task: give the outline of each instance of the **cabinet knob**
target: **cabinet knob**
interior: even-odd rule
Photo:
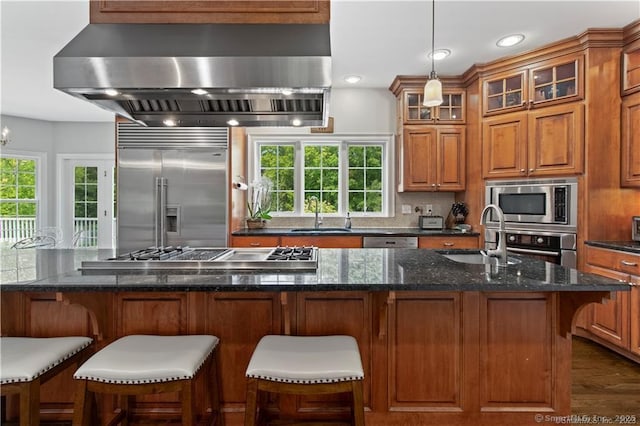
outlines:
[[[440,187],[442,185],[439,183],[438,182],[437,187]]]
[[[525,173],[526,170],[523,168],[524,169],[520,169],[520,173]]]
[[[435,182],[433,185],[432,183],[432,187],[436,187],[436,186]]]
[[[530,168],[529,171],[529,173],[532,173],[536,170],[534,168]]]

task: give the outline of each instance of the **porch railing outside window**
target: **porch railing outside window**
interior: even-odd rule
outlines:
[[[10,245],[22,239],[32,237],[36,231],[36,218],[10,218],[4,217],[0,219],[0,242],[3,246]],[[96,247],[98,240],[98,223],[97,219],[89,218],[78,218],[74,220],[74,230],[73,239],[68,244],[59,240],[55,246],[92,247]]]

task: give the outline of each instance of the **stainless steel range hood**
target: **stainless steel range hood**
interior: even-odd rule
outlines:
[[[164,126],[167,119],[179,126],[228,126],[229,120],[236,120],[240,126],[327,126],[331,80],[331,50],[328,24],[89,24],[54,57],[54,88],[98,105],[121,116],[148,126]]]

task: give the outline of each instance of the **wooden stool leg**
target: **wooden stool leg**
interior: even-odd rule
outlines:
[[[211,389],[210,393],[212,412],[212,416],[215,418],[215,426],[224,425],[224,418],[221,407],[220,402],[220,384],[218,370],[218,366],[217,357],[215,353],[211,357],[209,365],[210,370],[209,372],[209,376],[211,379],[210,389]]]
[[[352,383],[353,407],[354,426],[365,426],[364,415],[363,389],[362,380],[353,380]]]
[[[257,408],[258,386],[258,379],[252,378],[248,378],[247,385],[246,403],[245,412],[245,426],[255,426],[257,418]]]
[[[87,391],[87,380],[77,380],[77,385],[75,391],[75,397],[73,421],[73,426],[88,426],[90,423],[90,419],[92,416],[93,395]]]
[[[129,426],[129,421],[131,414],[131,408],[135,403],[135,398],[129,395],[120,395],[120,402],[121,412],[119,416],[121,426]]]
[[[182,387],[181,395],[182,405],[182,425],[195,425],[195,419],[194,414],[195,412],[193,396],[195,394],[194,389],[194,380],[186,380]]]
[[[40,406],[39,402],[40,398],[40,382],[38,378],[32,381],[20,385],[20,426],[39,425]]]

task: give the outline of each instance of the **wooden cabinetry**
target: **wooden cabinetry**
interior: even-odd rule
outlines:
[[[466,170],[465,172],[466,156],[465,128],[461,126],[405,126],[403,132],[403,141],[399,157],[399,165],[401,176],[399,191],[461,191],[465,189]]]
[[[260,0],[197,0],[193,1],[167,0],[103,0],[90,2],[90,23],[97,23],[328,23],[330,16],[330,0],[272,0],[268,1]]]
[[[453,237],[441,236],[418,237],[418,248],[437,249],[468,249],[479,248],[479,243],[478,236],[457,236]]]
[[[402,119],[405,124],[464,124],[465,120],[465,92],[461,89],[443,89],[443,103],[437,107],[427,107],[423,105],[423,89],[407,89],[402,91]]]
[[[321,248],[362,248],[362,236],[281,236],[281,246],[313,246]]]
[[[232,247],[276,247],[280,245],[280,236],[232,236],[231,241]]]
[[[483,112],[484,116],[510,112],[522,109],[530,109],[583,99],[584,95],[584,67],[582,55],[567,55],[560,58],[540,62],[518,70],[499,73],[488,77],[483,82]]]
[[[640,91],[631,95],[624,97],[622,102],[621,121],[621,186],[626,187],[640,187]],[[638,72],[640,73],[640,67]]]
[[[582,173],[584,169],[584,107],[581,102],[529,111],[522,111],[488,118],[483,121],[483,177],[488,178],[502,178],[536,176],[573,175]]]
[[[623,354],[639,360],[640,350],[640,301],[639,297],[640,271],[640,255],[590,246],[586,246],[586,271],[631,283],[632,287],[630,292],[617,292],[604,304],[595,304],[587,307],[584,316],[586,320],[586,330],[591,334],[587,337],[595,336],[598,341]]]
[[[622,82],[621,86],[623,95],[629,94],[635,92],[640,91],[640,40],[637,40],[625,47],[622,57]]]

